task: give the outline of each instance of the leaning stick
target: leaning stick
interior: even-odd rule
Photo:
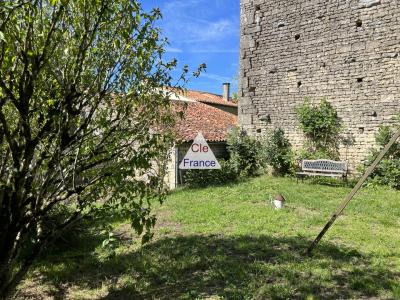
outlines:
[[[391,139],[372,164],[361,178],[356,185],[343,201],[334,213],[331,218],[327,223],[319,234],[307,250],[306,255],[310,256],[313,250],[328,230],[333,224],[356,194],[360,189],[364,183],[375,169],[380,162],[384,157],[396,141],[400,136],[400,129]]]

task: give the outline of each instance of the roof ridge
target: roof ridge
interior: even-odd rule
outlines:
[[[223,95],[222,94],[218,94],[210,92],[203,91],[191,89],[187,89],[187,91],[191,91],[200,93],[213,95],[216,96],[223,98]]]

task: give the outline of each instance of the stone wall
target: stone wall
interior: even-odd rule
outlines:
[[[324,97],[336,108],[344,126],[343,137],[348,143],[341,146],[342,159],[349,161],[352,170],[365,157],[369,149],[374,146],[374,135],[380,124],[388,124],[393,122],[392,117],[400,111],[400,0],[241,0],[241,41],[239,101],[239,120],[242,127],[251,134],[263,134],[268,127],[283,127],[294,146],[301,147],[304,138],[299,130],[295,112],[295,108],[303,102],[306,97],[310,97],[312,102],[317,102]]]

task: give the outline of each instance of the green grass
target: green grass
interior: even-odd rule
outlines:
[[[260,177],[239,184],[194,190],[180,190],[171,194],[163,206],[157,208],[159,219],[154,240],[141,248],[127,225],[122,222],[114,222],[115,232],[121,237],[114,256],[108,256],[106,251],[99,246],[102,237],[93,230],[81,235],[77,243],[66,244],[63,250],[53,251],[38,262],[20,289],[19,298],[41,299],[45,297],[60,299],[346,299],[400,299],[400,193],[386,188],[363,189],[351,203],[322,241],[311,258],[305,257],[303,253],[339,203],[351,189],[344,187],[336,187],[306,183],[296,183],[294,179],[282,178]],[[283,194],[288,202],[286,208],[280,211],[274,210],[267,199],[278,193]]]

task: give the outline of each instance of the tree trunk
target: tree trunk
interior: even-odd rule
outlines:
[[[16,237],[7,228],[3,235],[2,233],[2,238],[5,242],[1,245],[0,252],[0,299],[7,299],[11,292],[8,284],[12,281],[13,271],[13,267],[15,264],[15,258],[13,258],[13,247]]]
[[[6,299],[10,299],[13,295],[18,284],[23,278],[45,244],[45,242],[37,242],[34,246],[31,252],[28,257],[24,258],[23,261],[19,262],[18,257],[15,255],[13,246],[10,252],[8,250],[8,254],[2,253],[0,259],[0,300]],[[19,268],[15,268],[20,262],[21,266]],[[16,238],[12,241],[15,242]]]
[[[19,283],[23,279],[32,263],[39,253],[41,248],[38,244],[37,250],[36,247],[27,260],[24,260],[21,267],[16,271],[13,267],[15,266],[16,259],[14,258],[10,260],[8,265],[5,266],[4,271],[0,275],[0,300],[11,299],[15,292],[16,292],[16,288]]]
[[[11,272],[7,271],[6,272],[2,272],[0,275],[0,300],[4,300],[10,298],[11,298],[12,293],[9,292],[8,285],[7,283],[10,282],[11,276],[12,275]]]
[[[4,188],[0,191],[1,200],[0,215],[0,295],[0,300],[10,298],[16,286],[14,282],[17,275],[21,276],[23,272],[16,271],[15,268],[17,261],[17,250],[15,246],[18,239],[24,237],[19,236],[20,228],[20,218],[21,214],[20,207],[16,204],[17,202],[15,197],[16,193],[10,189]]]

